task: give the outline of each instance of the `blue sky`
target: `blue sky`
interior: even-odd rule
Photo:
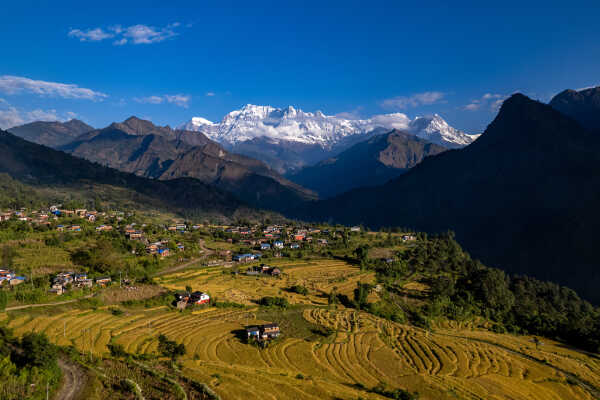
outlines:
[[[303,110],[362,117],[391,112],[402,112],[411,117],[438,112],[455,127],[477,134],[493,119],[500,101],[517,90],[544,101],[563,89],[600,85],[598,66],[600,59],[600,6],[597,2],[509,1],[500,6],[486,6],[479,2],[446,2],[355,1],[321,2],[249,2],[105,1],[101,2],[35,1],[3,2],[0,8],[4,17],[0,29],[0,127],[29,120],[78,117],[98,128],[133,115],[150,119],[155,123],[177,125],[196,115],[218,121],[228,112],[247,103],[284,107],[290,104]]]

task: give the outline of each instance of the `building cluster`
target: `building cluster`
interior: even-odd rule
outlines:
[[[247,340],[249,341],[266,342],[276,338],[280,335],[280,329],[278,324],[274,323],[266,324],[246,327]]]
[[[101,277],[94,279],[96,280],[89,279],[86,273],[60,272],[53,278],[50,291],[58,295],[62,295],[69,287],[90,288],[95,284],[100,287],[107,287],[111,282],[111,277]]]
[[[278,267],[274,267],[262,264],[259,266],[255,266],[249,267],[246,271],[246,275],[264,275],[277,276],[281,275],[281,271]]]
[[[22,283],[27,279],[24,277],[16,275],[16,273],[12,271],[3,269],[0,269],[0,286],[7,285],[14,286]]]
[[[210,296],[206,293],[200,291],[196,291],[191,293],[186,292],[182,293],[177,293],[175,296],[177,304],[177,308],[184,309],[189,306],[198,305],[202,305],[210,303]]]

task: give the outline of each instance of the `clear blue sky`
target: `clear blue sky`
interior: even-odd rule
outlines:
[[[140,2],[23,1],[1,2],[0,124],[39,117],[64,119],[74,115],[97,127],[134,115],[153,119],[155,123],[176,125],[197,116],[219,121],[224,114],[247,103],[298,107],[308,111],[322,110],[326,114],[350,113],[361,117],[397,111],[413,116],[437,112],[458,128],[474,134],[483,129],[495,115],[494,103],[517,90],[545,101],[560,90],[600,85],[600,2],[530,1],[504,2],[502,6],[485,6],[483,2],[426,1],[422,2],[379,1],[211,2],[144,1]]]

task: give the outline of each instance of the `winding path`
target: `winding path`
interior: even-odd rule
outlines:
[[[63,375],[63,377],[60,388],[56,393],[54,397],[55,400],[77,400],[82,398],[83,392],[87,382],[87,375],[83,368],[71,361],[63,358],[59,358],[58,363]]]
[[[76,302],[80,300],[90,298],[94,296],[96,294],[90,294],[80,298],[50,303],[32,304],[23,305],[19,306],[8,307],[3,311],[11,311],[29,308],[52,306],[67,304]]]

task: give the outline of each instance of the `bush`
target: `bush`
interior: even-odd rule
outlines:
[[[111,356],[116,357],[126,357],[128,354],[125,350],[124,346],[122,344],[110,343],[107,346],[110,352]]]
[[[305,287],[301,285],[295,285],[290,288],[290,291],[295,293],[303,295],[307,295],[308,293],[308,289]]]
[[[186,351],[184,343],[178,344],[174,341],[169,340],[166,336],[161,334],[158,338],[159,342],[158,347],[159,352],[164,356],[169,357],[173,360],[176,360],[177,357],[185,355]]]
[[[286,298],[278,297],[274,297],[268,296],[260,299],[259,304],[263,306],[272,307],[272,306],[277,307],[283,308],[284,309],[289,307],[289,303]]]

